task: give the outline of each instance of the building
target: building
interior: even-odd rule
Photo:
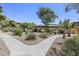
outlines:
[[[55,24],[52,25],[47,26],[43,25],[36,25],[33,27],[38,28],[45,28],[43,27],[52,28],[57,28],[59,26]]]
[[[58,26],[57,24],[54,24],[52,25],[47,26],[43,25],[35,25],[34,27],[34,31],[36,32],[41,30],[39,29],[45,29],[46,28],[50,30],[53,30],[59,27]]]

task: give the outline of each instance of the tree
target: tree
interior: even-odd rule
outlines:
[[[22,23],[21,26],[24,30],[24,32],[26,28],[29,29],[33,29],[33,28],[35,24],[33,23]]]
[[[57,29],[59,34],[63,34],[64,32],[63,23],[60,19],[58,26],[58,28]]]
[[[25,32],[25,28],[27,28],[27,23],[22,23],[21,26]]]
[[[2,20],[0,23],[2,27],[8,27],[9,25],[9,21],[7,20]]]
[[[9,23],[11,27],[16,27],[17,25],[17,23],[15,21],[11,20],[10,19]]]
[[[25,32],[29,31],[27,32],[32,32],[33,29],[35,25],[34,23],[27,23],[27,31]]]
[[[0,21],[5,20],[6,20],[7,17],[1,13],[3,13],[3,9],[0,5]]]
[[[28,29],[32,29],[33,28],[35,24],[33,23],[27,23],[27,27]]]
[[[62,23],[61,19],[59,22],[59,25],[63,24]]]
[[[67,32],[68,36],[70,36],[70,31],[72,27],[72,22],[71,24],[69,19],[65,19],[62,25],[66,32]]]
[[[3,9],[0,5],[0,16],[3,12]]]
[[[40,18],[42,22],[46,27],[46,32],[47,30],[47,25],[48,27],[50,23],[54,22],[55,19],[59,17],[54,13],[55,12],[51,10],[51,9],[43,7],[39,8],[39,10],[37,12],[38,17]]]
[[[72,4],[67,4],[66,8],[65,9],[66,12],[69,12],[71,10],[75,10],[78,14],[79,12],[79,3],[70,3]]]
[[[6,20],[7,17],[4,15],[0,15],[0,21],[5,20]]]
[[[65,19],[63,23],[63,27],[66,29],[69,29],[70,27],[70,20],[69,19]]]

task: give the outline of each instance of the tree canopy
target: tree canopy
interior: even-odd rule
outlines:
[[[4,13],[3,12],[3,9],[0,5],[0,14]]]
[[[72,4],[67,4],[67,5],[65,9],[66,12],[70,12],[68,11],[75,10],[78,14],[79,12],[79,3],[70,3]]]
[[[51,9],[43,7],[39,8],[39,10],[37,12],[38,17],[39,17],[44,25],[48,25],[52,22],[54,22],[54,21],[58,16],[54,13],[55,12],[51,10]]]

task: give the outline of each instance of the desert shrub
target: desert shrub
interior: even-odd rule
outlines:
[[[6,27],[1,30],[4,32],[8,32],[10,30],[8,29],[10,28]]]
[[[35,34],[31,33],[28,35],[27,36],[26,40],[32,40],[36,39],[36,38]]]
[[[27,32],[32,32],[32,29],[27,29]]]
[[[9,27],[9,31],[12,32],[16,31],[15,30],[15,27]]]
[[[45,31],[46,30],[42,28],[38,31],[44,33]]]
[[[38,36],[42,38],[47,38],[48,37],[47,33],[43,33]]]
[[[21,36],[23,32],[23,29],[21,28],[15,28],[15,32],[14,30],[15,35],[17,35]]]
[[[71,38],[70,38],[64,41],[64,43],[62,47],[62,52],[64,52],[60,54],[62,55],[69,56],[79,56],[79,41],[76,40],[79,38],[73,37]]]
[[[3,27],[4,29],[4,27],[8,27],[9,26],[9,22],[6,20],[4,20],[0,22],[2,28]]]
[[[38,32],[38,29],[36,28],[32,30],[34,31],[32,32]]]

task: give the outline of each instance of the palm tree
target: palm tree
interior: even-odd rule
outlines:
[[[43,7],[39,8],[39,10],[37,12],[38,17],[40,18],[42,22],[46,27],[46,32],[47,30],[47,25],[48,27],[50,23],[54,22],[54,21],[58,16],[54,13],[55,12],[51,10],[51,9]]]

